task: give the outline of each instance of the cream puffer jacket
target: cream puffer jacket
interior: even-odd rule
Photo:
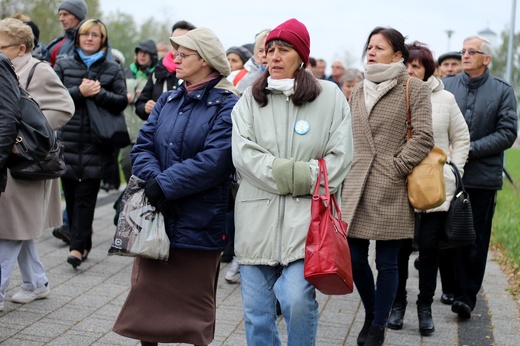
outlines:
[[[432,108],[432,119],[435,144],[447,153],[448,161],[455,163],[462,176],[464,172],[464,166],[468,157],[470,138],[467,124],[457,104],[454,95],[445,90],[442,81],[432,75],[425,83],[429,86],[432,92],[431,98]],[[439,207],[427,210],[426,212],[440,212],[448,210],[456,188],[455,176],[451,167],[448,163],[444,167],[444,172],[446,188],[446,201]]]

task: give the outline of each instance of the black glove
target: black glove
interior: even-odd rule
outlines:
[[[160,186],[155,178],[151,178],[153,179],[149,179],[145,184],[144,182],[139,184],[140,186],[144,188],[144,190],[145,194],[149,201],[152,206],[156,207],[162,202],[166,200],[166,198]]]

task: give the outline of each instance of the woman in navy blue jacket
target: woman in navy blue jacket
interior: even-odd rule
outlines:
[[[180,88],[165,93],[160,97],[148,119],[141,129],[131,154],[133,174],[145,181],[144,187],[146,196],[164,215],[166,228],[171,244],[169,261],[165,264],[158,261],[138,257],[134,260],[132,288],[114,327],[115,332],[141,341],[143,345],[155,345],[159,343],[187,343],[197,345],[207,345],[214,339],[216,304],[215,300],[220,258],[225,242],[227,204],[233,169],[231,155],[231,111],[238,99],[238,92],[226,78],[230,71],[224,48],[213,32],[204,28],[198,28],[182,36],[172,37],[171,42],[176,51],[177,77],[184,80]]]

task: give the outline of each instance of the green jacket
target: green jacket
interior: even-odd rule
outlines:
[[[136,95],[136,90],[142,90],[146,84],[148,78],[137,78],[139,79],[131,78],[126,78],[127,92],[132,93],[134,96],[134,102],[128,104],[128,105],[124,111],[125,119],[127,127],[130,137],[131,143],[135,143],[138,133],[140,129],[145,122],[137,116],[135,112],[135,107],[134,103],[137,101],[138,95]]]
[[[304,257],[305,240],[310,222],[312,194],[315,186],[318,169],[318,159],[325,158],[328,170],[330,193],[338,193],[350,168],[353,152],[350,109],[344,96],[336,85],[327,81],[319,81],[322,91],[316,100],[298,107],[294,106],[290,97],[275,91],[268,95],[268,105],[261,108],[252,96],[250,87],[246,90],[232,112],[233,125],[232,144],[233,162],[236,168],[240,184],[235,203],[235,252],[238,262],[242,264],[265,265],[286,265]],[[279,176],[294,160],[295,174],[300,176],[300,184],[306,184],[306,191],[300,190],[296,196],[289,191],[279,181]],[[296,124],[308,126],[308,132],[299,135],[295,129]]]

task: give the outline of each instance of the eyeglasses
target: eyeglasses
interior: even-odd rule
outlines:
[[[0,46],[0,50],[3,50],[10,47],[18,46],[20,44],[12,44],[8,45]]]
[[[83,33],[79,33],[79,36],[88,37],[90,36],[91,37],[94,39],[96,39],[102,37],[102,35],[96,33],[92,33],[84,32]]]
[[[196,53],[190,54],[186,54],[179,52],[177,52],[174,54],[176,58],[181,58],[179,59],[183,60],[187,57],[194,55],[199,55]]]
[[[463,55],[467,52],[470,56],[472,56],[476,54],[479,54],[486,55],[486,53],[481,51],[478,51],[473,49],[465,50],[467,49],[462,49],[460,52],[461,55]]]

